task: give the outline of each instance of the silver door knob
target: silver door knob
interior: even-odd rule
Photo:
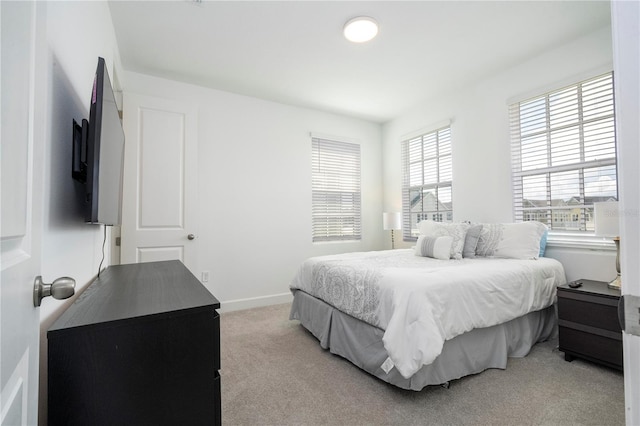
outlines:
[[[68,277],[60,277],[50,284],[44,283],[41,276],[37,276],[34,283],[33,303],[35,307],[39,307],[43,298],[46,297],[51,296],[58,300],[67,299],[73,295],[75,291],[75,279]]]
[[[194,240],[195,239],[195,235],[193,234],[188,234],[187,238],[190,240]]]

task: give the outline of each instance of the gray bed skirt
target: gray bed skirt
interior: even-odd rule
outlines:
[[[358,367],[386,382],[401,388],[418,391],[429,385],[438,385],[491,368],[506,369],[507,357],[523,357],[527,355],[534,344],[556,336],[557,324],[554,306],[528,314],[505,323],[490,327],[473,330],[445,342],[442,352],[432,364],[424,366],[410,378],[406,379],[394,368],[387,373],[380,367],[388,357],[382,341],[383,330],[365,323],[338,310],[327,303],[299,290],[295,292],[290,315],[290,320],[297,320],[319,340],[321,347],[348,360]]]

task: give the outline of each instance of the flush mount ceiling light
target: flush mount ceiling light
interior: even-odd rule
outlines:
[[[378,24],[373,18],[367,17],[357,17],[350,20],[345,24],[343,32],[345,37],[352,42],[359,43],[366,42],[374,38],[378,32]]]

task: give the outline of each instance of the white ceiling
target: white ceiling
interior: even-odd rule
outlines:
[[[204,1],[200,3],[179,0],[175,1],[111,1],[110,8],[124,69],[289,104],[313,108],[384,123],[438,93],[483,79],[540,53],[593,31],[610,25],[610,6],[608,1],[352,1]],[[371,16],[381,24],[378,37],[367,44],[352,44],[342,37],[342,27],[348,19],[362,15]]]

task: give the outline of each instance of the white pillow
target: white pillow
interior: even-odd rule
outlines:
[[[466,233],[470,226],[468,223],[449,223],[437,222],[430,220],[418,222],[419,233],[422,235],[433,237],[450,236],[454,239],[451,248],[450,258],[455,259],[462,259],[462,254],[464,246]]]
[[[451,236],[431,237],[420,234],[415,247],[415,255],[419,256],[428,257],[444,260],[448,260],[450,257],[450,252],[453,240]]]
[[[463,248],[462,254],[463,258],[475,258],[476,254],[476,250],[478,243],[479,238],[482,230],[482,224],[478,225],[471,225],[467,231]]]
[[[540,254],[540,246],[541,240],[547,228],[544,224],[534,221],[529,222],[498,224],[483,224],[476,250],[477,256],[504,258],[527,259],[537,259]]]

